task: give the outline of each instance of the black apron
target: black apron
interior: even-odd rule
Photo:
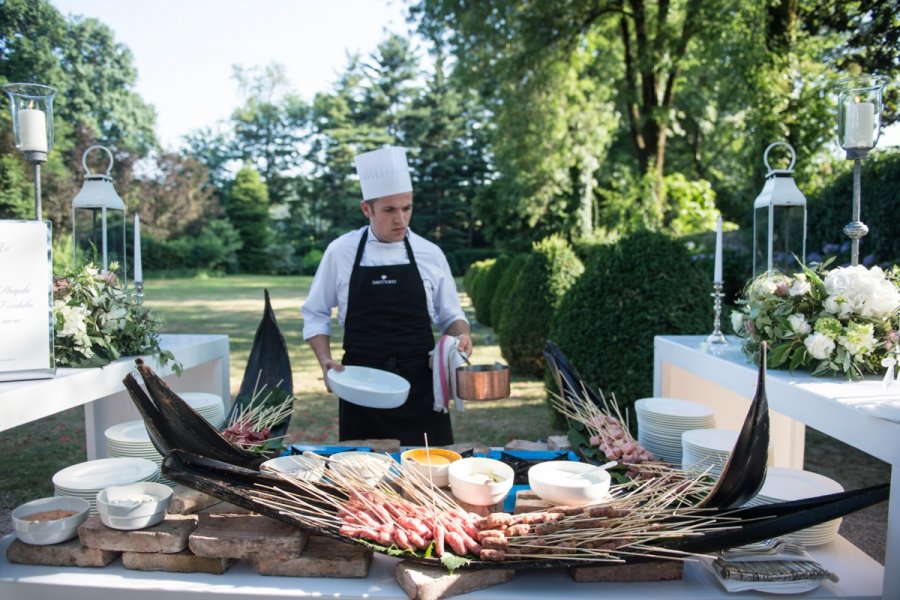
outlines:
[[[424,446],[426,432],[429,445],[439,446],[453,444],[450,414],[433,411],[434,394],[428,354],[433,348],[434,340],[424,287],[408,238],[403,238],[410,264],[364,267],[360,265],[367,239],[367,228],[361,236],[349,282],[347,312],[345,320],[342,364],[370,367],[397,373],[412,385],[405,404],[393,409],[377,409],[359,406],[341,399],[339,409],[339,436],[341,441],[363,439],[399,439],[403,446]]]

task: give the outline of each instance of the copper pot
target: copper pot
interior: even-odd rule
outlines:
[[[509,397],[510,393],[509,370],[508,366],[498,363],[488,365],[473,365],[458,367],[456,371],[457,395],[464,400],[494,400]]]

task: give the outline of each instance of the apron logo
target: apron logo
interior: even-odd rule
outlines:
[[[382,274],[380,280],[372,280],[372,285],[396,285],[398,280],[394,279],[387,279],[387,275]]]

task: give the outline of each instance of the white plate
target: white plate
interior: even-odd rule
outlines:
[[[223,406],[223,401],[221,397],[215,394],[203,392],[178,392],[177,394],[190,406],[199,412],[202,410],[208,410]]]
[[[150,443],[150,439],[143,420],[133,420],[117,424],[110,427],[105,431],[105,436],[108,442],[117,442],[123,444],[137,444]]]
[[[825,476],[809,471],[779,467],[772,467],[767,470],[766,479],[761,488],[758,495],[776,502],[790,501],[843,492],[844,488],[841,484]]]
[[[704,405],[694,402],[683,400],[659,397],[639,399],[635,404],[637,410],[642,411],[646,411],[652,419],[652,414],[686,418],[690,420],[709,418],[713,416],[712,409]]]
[[[381,370],[357,366],[345,366],[344,371],[329,370],[327,376],[330,387],[340,398],[358,405],[373,408],[386,409],[399,407],[405,403],[410,389],[410,384],[403,378],[396,374]]]
[[[99,490],[111,485],[121,485],[146,480],[158,472],[158,467],[154,462],[141,458],[117,457],[89,461],[66,467],[55,474],[52,478],[53,484],[60,489],[75,491]]]
[[[682,435],[682,440],[683,444],[705,451],[711,451],[717,453],[723,453],[727,456],[733,449],[738,437],[739,432],[731,430],[719,429],[697,429],[686,431]]]

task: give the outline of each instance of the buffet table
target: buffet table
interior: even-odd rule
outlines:
[[[109,426],[129,420],[141,418],[125,389],[122,381],[133,369],[135,357],[128,357],[99,368],[82,369],[58,368],[55,378],[0,383],[0,432],[78,406],[85,406],[85,432],[88,459],[105,458],[107,454],[104,433]],[[209,392],[222,395],[227,412],[230,405],[230,376],[229,341],[227,335],[205,335],[167,334],[161,336],[161,348],[172,351],[184,370],[180,377],[175,374],[170,363],[162,367],[154,358],[145,358],[146,362],[177,391],[192,391]]]
[[[772,415],[772,434],[776,465],[797,468],[803,467],[804,425],[807,425],[890,464],[892,468],[891,483],[894,490],[900,489],[900,423],[892,418],[900,404],[900,382],[885,388],[879,376],[852,382],[829,378],[815,378],[806,373],[769,370],[766,384],[767,396]],[[748,362],[734,337],[726,346],[706,345],[704,336],[656,336],[654,343],[654,395],[692,400],[711,406],[716,410],[717,427],[739,429],[756,389],[758,368]],[[889,500],[887,543],[884,574],[884,598],[900,598],[900,493],[894,492]]]
[[[323,597],[354,599],[406,599],[407,595],[394,579],[394,568],[399,560],[376,554],[367,578],[355,579],[305,578],[260,576],[249,563],[237,563],[223,575],[134,571],[125,569],[119,559],[103,568],[45,567],[10,564],[6,560],[6,549],[13,537],[8,535],[0,541],[0,598],[7,600],[95,600],[101,595],[139,600],[192,600],[205,596],[231,600],[255,600],[260,598]],[[687,563],[683,580],[640,583],[575,583],[564,569],[547,569],[518,572],[511,582],[456,597],[461,599],[534,600],[566,597],[575,598],[625,598],[635,600],[774,597],[745,591],[736,595],[726,593],[709,573],[698,564]],[[821,564],[839,575],[839,583],[825,582],[815,590],[794,596],[801,598],[845,598],[868,599],[881,597],[881,566],[842,538],[815,549],[811,554]]]

